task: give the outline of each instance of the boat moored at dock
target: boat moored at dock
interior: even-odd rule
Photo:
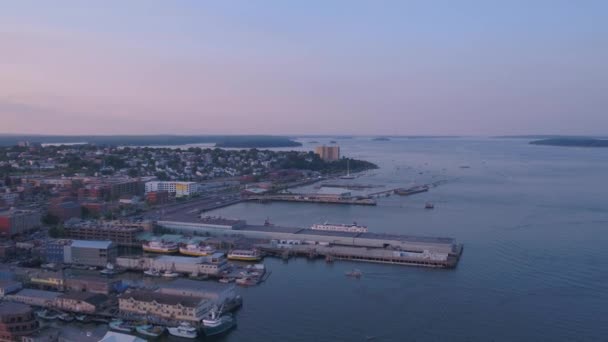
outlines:
[[[174,253],[178,251],[178,246],[175,242],[163,241],[147,241],[142,244],[142,248],[145,252],[158,253],[169,254]]]
[[[368,232],[367,226],[358,225],[355,221],[354,223],[349,225],[347,224],[334,224],[326,222],[322,224],[316,224],[312,225],[310,229],[315,230],[323,231],[346,232],[352,232],[359,233]]]
[[[242,250],[233,250],[228,253],[227,257],[229,260],[246,261],[258,261],[262,259],[262,256],[258,249],[249,249],[245,250],[241,249]]]
[[[182,322],[176,327],[171,327],[167,328],[169,334],[173,336],[191,339],[195,339],[199,336],[198,335],[197,329],[190,324],[186,322]]]
[[[190,244],[184,245],[179,247],[179,250],[180,254],[191,256],[207,256],[211,255],[216,252],[216,249],[208,245],[198,244],[188,243]]]
[[[203,331],[207,337],[218,335],[223,333],[233,328],[236,324],[236,320],[230,314],[222,315],[222,307],[219,308],[215,307],[211,310],[208,318],[203,319]]]

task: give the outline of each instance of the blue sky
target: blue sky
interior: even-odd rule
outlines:
[[[76,134],[100,133],[357,134],[605,134],[608,126],[608,1],[169,1],[4,1],[0,6],[0,116],[3,122],[0,132]]]

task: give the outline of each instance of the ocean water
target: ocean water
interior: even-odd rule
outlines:
[[[218,210],[212,214],[248,219],[250,223],[261,223],[268,217],[275,225],[304,226],[325,221],[344,223],[355,221],[369,226],[371,231],[451,237],[464,244],[464,252],[457,269],[445,270],[337,261],[333,264],[303,259],[280,260],[268,258],[265,262],[272,275],[262,286],[241,289],[245,306],[237,313],[238,327],[219,341],[549,341],[608,341],[608,149],[567,148],[529,145],[524,139],[441,138],[433,139],[393,139],[387,142],[356,138],[337,140],[344,155],[376,162],[381,169],[368,172],[354,182],[386,186],[375,190],[440,181],[440,185],[425,193],[407,197],[392,196],[380,199],[376,207],[278,203],[266,204],[246,203]],[[361,279],[346,278],[343,273],[355,267],[365,272]],[[428,200],[435,204],[435,210],[422,209]],[[303,140],[305,150],[314,147]],[[311,186],[301,191],[314,191]]]

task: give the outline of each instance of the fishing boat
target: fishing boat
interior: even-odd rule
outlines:
[[[173,262],[171,269],[169,270],[165,270],[161,275],[162,277],[169,278],[174,278],[179,277],[180,274],[176,272],[175,264]]]
[[[258,280],[256,278],[247,276],[246,277],[238,278],[235,280],[236,284],[244,286],[251,286],[256,285],[258,284]]]
[[[145,325],[140,325],[135,328],[137,332],[138,333],[145,336],[152,337],[157,337],[163,334],[165,330],[164,326],[159,326],[147,324],[143,324]]]
[[[216,249],[208,245],[198,244],[187,244],[187,245],[179,247],[179,250],[180,254],[191,256],[207,256],[211,255],[216,252]]]
[[[256,249],[252,249],[250,250],[233,250],[228,253],[227,257],[229,260],[250,261],[257,261],[261,260],[261,256],[260,252]]]
[[[75,318],[71,314],[67,313],[63,313],[58,316],[59,320],[66,322],[72,322]]]
[[[106,267],[102,270],[100,272],[101,274],[106,275],[112,275],[117,273],[113,264],[111,263],[107,263]]]
[[[161,275],[162,277],[169,278],[175,278],[179,277],[179,273],[173,272],[169,270],[165,270]]]
[[[109,324],[109,327],[114,330],[124,332],[132,332],[134,329],[134,327],[120,319],[114,319],[116,320],[112,320]]]
[[[153,268],[147,269],[149,270],[144,271],[144,275],[154,277],[159,277],[161,275],[159,271]]]
[[[219,281],[221,283],[229,283],[234,281],[234,278],[224,277],[222,278],[220,278]]]
[[[90,320],[89,316],[82,314],[75,316],[76,321],[81,322],[89,322]]]
[[[346,272],[345,275],[351,277],[359,278],[364,274],[358,269],[354,269],[349,272]]]
[[[208,318],[203,319],[203,331],[207,337],[216,335],[221,334],[233,328],[236,324],[236,320],[230,314],[222,315],[223,306],[219,308],[216,306],[211,310]]]
[[[173,336],[192,339],[197,339],[198,335],[197,329],[188,323],[186,322],[182,322],[176,327],[171,327],[167,328],[169,334]]]
[[[36,311],[36,316],[39,318],[46,320],[53,320],[57,319],[60,315],[60,313],[50,310],[44,309],[42,310]]]
[[[147,241],[142,244],[142,249],[146,252],[158,253],[169,254],[174,253],[178,251],[178,245],[174,242],[166,241],[163,240],[159,241]]]

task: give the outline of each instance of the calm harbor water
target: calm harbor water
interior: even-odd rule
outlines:
[[[265,259],[273,275],[261,286],[243,289],[244,307],[237,314],[238,328],[219,340],[224,341],[566,341],[608,341],[608,204],[607,200],[608,149],[565,148],[528,145],[524,139],[395,139],[386,142],[357,138],[337,140],[344,155],[376,162],[381,168],[368,173],[355,182],[393,187],[445,180],[443,184],[426,193],[408,197],[394,196],[380,199],[377,207],[339,206],[287,203],[260,204],[248,203],[217,210],[213,214],[243,218],[253,223],[262,223],[267,216],[274,224],[300,226],[326,221],[345,223],[355,221],[369,226],[372,231],[452,237],[464,244],[464,254],[458,267],[452,271],[400,266],[339,262],[330,265],[320,260],[291,259],[287,264],[277,259]],[[354,267],[361,269],[365,275],[359,280],[345,277],[343,273]],[[426,200],[435,203],[436,210],[423,210]],[[323,143],[330,139],[313,139]],[[304,150],[314,147],[305,143]]]

